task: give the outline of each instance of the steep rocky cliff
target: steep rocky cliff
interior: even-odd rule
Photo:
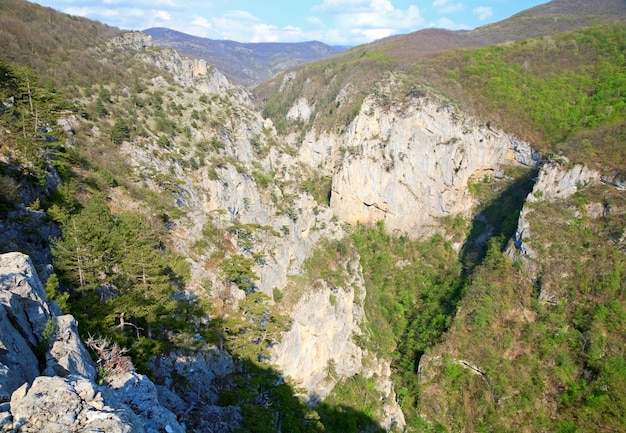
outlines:
[[[366,98],[359,114],[342,138],[347,154],[334,174],[331,207],[340,218],[351,223],[371,224],[382,220],[390,230],[408,234],[412,237],[426,237],[440,230],[440,218],[447,216],[462,215],[468,217],[476,204],[468,189],[468,181],[473,176],[501,176],[503,167],[516,164],[535,165],[538,161],[529,144],[503,132],[494,130],[430,96],[415,96],[401,105],[391,102],[391,108],[383,108],[375,96]]]
[[[173,247],[186,256],[192,270],[188,290],[201,297],[210,280],[210,296],[225,305],[245,298],[245,292],[223,280],[211,263],[216,249],[197,247],[203,242],[206,224],[225,230],[229,253],[254,260],[255,288],[273,299],[279,292],[283,299],[275,302],[276,309],[292,319],[291,327],[271,346],[270,362],[306,390],[306,399],[313,403],[325,398],[337,383],[356,374],[376,378],[377,387],[384,397],[380,412],[382,426],[404,425],[391,382],[390,360],[381,359],[355,343],[365,324],[363,301],[367,295],[357,254],[336,263],[344,278],[336,287],[321,279],[301,282],[296,278],[307,273],[305,265],[322,240],[340,240],[347,236],[342,224],[367,224],[384,221],[387,229],[421,239],[441,231],[440,217],[458,215],[469,216],[477,202],[469,192],[468,179],[480,175],[501,176],[504,165],[536,165],[538,158],[528,144],[470,118],[432,94],[417,94],[391,101],[376,94],[397,94],[393,80],[381,83],[382,91],[367,97],[355,119],[340,133],[309,131],[301,141],[294,136],[284,139],[251,105],[246,91],[224,81],[214,69],[180,57],[174,52],[152,51],[149,38],[133,33],[117,40],[114,45],[137,51],[143,60],[170,74],[175,81],[195,92],[180,92],[162,77],[154,77],[147,91],[171,99],[172,104],[188,107],[178,120],[180,129],[186,128],[191,141],[214,143],[216,154],[204,156],[207,166],[198,168],[190,162],[201,154],[199,150],[172,155],[183,142],[173,135],[165,146],[155,135],[122,142],[120,149],[135,172],[152,190],[172,193],[175,205],[184,212],[170,223],[169,233]],[[179,375],[193,382],[197,381],[184,354],[154,360],[154,372],[163,384],[172,383],[165,366],[176,366]],[[321,202],[299,185],[313,174],[331,179],[330,204]],[[212,382],[233,372],[232,365],[202,379],[207,388],[196,393],[204,400],[216,402]],[[111,204],[116,212],[139,207],[122,189],[111,189]],[[305,120],[312,112],[305,99],[299,99],[290,112],[291,118]],[[71,144],[84,121],[74,116],[62,119]],[[192,114],[209,110],[215,120],[206,127],[195,123]],[[170,398],[170,407],[182,412],[194,401],[190,393],[182,401]],[[205,359],[202,371],[212,371],[211,358],[199,353],[193,356]],[[235,426],[238,412],[224,415]],[[270,173],[270,179],[260,183]]]
[[[185,427],[199,431],[257,431],[250,420],[279,431],[291,416],[311,427],[325,410],[329,420],[346,416],[352,426],[363,420],[363,430],[403,430],[411,420],[436,429],[455,420],[461,404],[472,418],[471,398],[445,399],[466,385],[464,373],[472,374],[470,391],[497,409],[531,393],[504,384],[532,351],[522,337],[526,331],[540,335],[577,331],[569,340],[581,352],[606,336],[601,324],[591,330],[578,326],[580,317],[608,317],[610,308],[572,313],[578,324],[531,328],[543,315],[551,319],[576,300],[568,297],[569,286],[586,277],[574,260],[617,262],[624,249],[622,175],[615,169],[610,180],[584,165],[562,161],[543,164],[531,144],[466,113],[460,107],[403,72],[384,71],[374,80],[344,73],[349,67],[330,65],[317,75],[302,76],[302,69],[284,74],[276,91],[287,96],[280,115],[264,118],[248,90],[233,84],[208,63],[154,47],[148,36],[132,31],[89,53],[106,66],[119,62],[136,67],[102,79],[97,87],[68,90],[70,103],[54,109],[39,139],[59,143],[32,152],[41,162],[38,188],[22,189],[0,211],[0,245],[7,250],[35,250],[42,281],[53,275],[51,248],[77,233],[76,221],[86,225],[104,215],[120,253],[105,241],[87,285],[57,258],[57,272],[76,303],[90,299],[82,320],[103,317],[101,324],[134,348],[153,381],[129,368],[106,371],[103,355],[94,363],[78,335],[76,320],[45,299],[45,291],[27,258],[17,252],[1,256],[0,361],[0,426],[6,431],[65,431],[87,429],[113,431],[183,431]],[[511,233],[522,203],[510,205],[512,190],[503,188],[539,168],[508,250],[515,262],[499,256],[501,244]],[[389,231],[397,242],[384,251],[372,251],[369,270],[363,259],[369,251],[357,250],[357,231],[373,226],[369,233],[384,239]],[[624,291],[620,266],[586,285],[586,293],[611,284],[616,298]],[[23,151],[16,146],[1,154],[2,186],[23,186],[3,176],[32,168],[26,164],[10,173],[9,167]],[[403,323],[385,325],[399,332],[385,344],[372,343],[383,313]],[[8,144],[19,143],[28,134],[7,114]],[[551,420],[565,386],[549,377]],[[368,400],[374,402],[361,414],[347,412],[344,399]],[[570,361],[550,353],[545,358],[566,378]],[[335,412],[323,405],[347,387],[355,383],[357,397],[346,391]],[[553,228],[563,230],[578,243],[576,254],[560,254],[569,244]],[[377,274],[377,264],[393,273],[415,267],[405,280]],[[511,232],[495,231],[489,212],[501,221],[511,218]],[[485,264],[466,258],[478,244],[487,250]],[[451,429],[471,431],[487,426],[462,419]],[[83,252],[102,240],[75,245],[79,269]],[[154,299],[179,309],[150,310]],[[144,257],[165,261],[159,269],[150,269]],[[376,53],[363,52],[359,61],[375,63]],[[100,200],[97,215],[87,213],[93,198]],[[501,351],[503,363],[483,355]],[[539,405],[544,395],[539,394],[526,405]],[[370,299],[386,301],[380,305],[365,306]],[[16,109],[6,102],[1,116]],[[585,367],[585,381],[595,373]],[[370,288],[384,293],[371,298]],[[146,241],[144,231],[156,236]]]
[[[131,371],[111,371],[110,375],[96,383],[96,365],[78,335],[76,322],[72,316],[61,314],[56,304],[47,302],[44,288],[28,256],[20,253],[7,253],[0,256],[0,432],[71,431],[144,432],[185,432],[185,427],[179,424],[174,415],[160,404],[154,384],[144,376]]]
[[[525,200],[527,204],[521,209],[518,225],[512,243],[507,250],[509,254],[519,253],[532,258],[536,255],[526,241],[531,237],[530,225],[526,217],[533,203],[544,201],[552,201],[569,198],[578,191],[601,182],[601,174],[583,165],[576,165],[568,170],[564,165],[567,161],[557,161],[551,163],[547,163],[542,166],[532,191]]]

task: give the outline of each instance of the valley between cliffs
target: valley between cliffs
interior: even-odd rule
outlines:
[[[622,380],[624,280],[624,190],[622,172],[535,150],[532,144],[472,114],[428,84],[417,84],[408,74],[389,71],[358,90],[329,66],[319,74],[332,92],[316,94],[316,81],[299,68],[275,78],[273,100],[233,83],[208,63],[154,47],[149,36],[128,31],[89,53],[104,67],[115,62],[129,66],[107,81],[72,90],[69,104],[50,110],[50,122],[34,136],[44,164],[37,165],[20,144],[25,129],[15,124],[17,105],[8,98],[0,107],[7,138],[0,161],[7,180],[13,163],[35,180],[9,180],[0,226],[2,250],[20,250],[0,255],[0,345],[0,432],[109,430],[114,432],[367,431],[477,431],[493,428],[514,431],[568,431],[577,404],[592,409],[591,395],[619,410],[622,401],[606,379]],[[266,110],[275,100],[289,101],[279,116]],[[344,125],[333,123],[346,106],[353,107]],[[523,417],[537,415],[537,425],[522,426]],[[93,338],[103,332],[115,349]],[[120,364],[106,364],[112,351]],[[599,262],[597,273],[584,271]],[[611,427],[620,420],[607,415]]]

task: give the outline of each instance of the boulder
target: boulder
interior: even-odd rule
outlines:
[[[158,398],[157,389],[152,381],[145,376],[134,372],[113,375],[115,376],[105,378],[110,390],[116,401],[128,405],[137,416],[147,433],[158,433],[164,431],[171,433],[185,433],[185,427],[180,424],[173,413],[165,408],[161,405]]]
[[[46,368],[43,375],[52,376],[59,376],[78,375],[87,378],[95,379],[95,367],[87,350],[78,334],[78,324],[74,317],[70,315],[56,316],[56,327],[55,338],[47,354]]]
[[[7,313],[8,317],[15,327],[31,346],[36,347],[39,342],[51,314],[45,299],[45,289],[39,278],[29,257],[21,253],[14,252],[0,255],[0,304]]]
[[[114,400],[110,398],[105,400],[103,394],[93,382],[78,376],[69,376],[65,378],[40,376],[33,381],[32,385],[25,384],[13,394],[10,405],[14,429],[21,432],[38,432],[57,433],[91,431],[105,431],[109,433],[141,433],[145,432],[141,423],[132,411],[126,407],[116,406]]]
[[[8,401],[12,393],[26,382],[32,382],[39,373],[39,361],[35,353],[47,322],[51,317],[48,307],[45,301],[45,289],[37,276],[31,261],[28,256],[20,253],[7,253],[0,256],[0,403]]]

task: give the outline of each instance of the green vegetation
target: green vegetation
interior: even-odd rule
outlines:
[[[255,260],[246,258],[240,255],[234,255],[229,258],[221,262],[219,266],[225,280],[234,284],[242,290],[251,291],[254,287],[254,281],[258,278],[251,269]]]
[[[375,377],[367,378],[360,375],[356,375],[341,382],[334,387],[332,393],[317,407],[326,432],[333,433],[381,433],[385,430],[371,420],[377,419],[380,415],[378,412],[383,395],[376,388]],[[337,416],[337,412],[341,413],[345,416]]]
[[[623,248],[609,240],[624,229],[624,197],[605,186],[583,190],[567,201],[535,204],[528,216],[533,232],[529,244],[538,254],[528,265],[520,259],[514,261],[492,244],[483,264],[476,268],[467,286],[445,344],[433,350],[422,366],[422,389],[428,389],[430,398],[444,392],[446,397],[420,404],[421,413],[431,420],[444,424],[452,431],[477,431],[487,427],[499,431],[619,431],[624,425],[626,373],[623,362],[625,355],[626,285],[624,275],[626,264]],[[620,210],[603,216],[589,214],[605,205]],[[477,366],[483,373],[479,374],[467,365]]]
[[[323,280],[328,283],[330,287],[341,287],[345,288],[347,280],[349,276],[346,272],[346,265],[349,273],[350,269],[348,262],[354,257],[354,252],[349,240],[346,238],[334,241],[326,239],[322,239],[314,251],[312,256],[307,259],[304,264],[304,269],[308,277],[312,280]]]
[[[504,46],[494,46],[473,50],[460,50],[448,52],[429,60],[416,64],[414,73],[459,100],[493,125],[527,139],[545,153],[563,153],[573,162],[595,163],[607,168],[620,169],[626,165],[626,156],[622,142],[626,120],[626,103],[623,96],[626,89],[626,75],[624,71],[624,58],[626,47],[626,31],[622,23],[594,27],[535,40],[520,41]]]
[[[410,425],[419,426],[421,421],[414,412],[419,400],[419,378],[417,371],[421,357],[439,342],[450,325],[463,291],[462,269],[458,255],[439,235],[426,242],[411,241],[405,237],[398,238],[387,233],[380,222],[375,229],[361,227],[351,236],[359,252],[368,291],[365,308],[368,319],[368,343],[372,349],[386,357],[392,357],[397,389],[402,390],[400,403]]]
[[[621,431],[626,423],[626,340],[625,204],[622,192],[607,186],[584,187],[567,201],[535,204],[530,209],[532,258],[513,258],[501,253],[512,234],[535,173],[506,171],[501,179],[488,172],[469,179],[468,189],[479,204],[472,222],[458,216],[442,220],[443,234],[419,242],[387,233],[383,225],[353,228],[349,238],[317,241],[318,248],[304,262],[302,275],[289,276],[288,287],[273,289],[273,300],[258,291],[258,270],[268,263],[270,238],[300,236],[298,200],[304,191],[317,200],[316,214],[328,206],[332,180],[299,168],[292,173],[280,173],[279,157],[297,154],[268,132],[248,137],[256,162],[239,159],[235,149],[242,137],[234,122],[250,114],[226,96],[197,95],[173,85],[155,85],[150,78],[165,74],[104,43],[119,31],[20,1],[11,0],[0,3],[0,221],[30,241],[25,253],[52,252],[56,272],[46,281],[46,295],[79,320],[81,333],[102,336],[92,341],[102,379],[133,362],[145,374],[150,356],[180,349],[192,351],[205,341],[227,351],[235,360],[235,371],[215,383],[218,405],[238,405],[244,418],[241,431],[344,432],[378,431],[382,393],[376,389],[376,376],[342,378],[325,401],[312,408],[295,395],[300,392],[268,364],[270,350],[292,323],[283,314],[312,283],[338,291],[352,281],[359,256],[366,285],[364,332],[357,344],[391,361],[397,398],[412,431]],[[479,49],[453,51],[430,57],[402,57],[414,48],[394,38],[320,62],[309,64],[279,93],[276,80],[266,83],[258,92],[268,101],[263,115],[273,117],[278,131],[304,133],[310,128],[341,131],[360,110],[364,97],[375,93],[382,107],[401,107],[432,86],[459,105],[480,114],[487,126],[513,131],[550,154],[557,154],[623,174],[625,165],[626,111],[626,33],[623,24],[591,27],[571,33]],[[270,226],[240,223],[251,198],[209,214],[199,239],[186,246],[188,203],[205,199],[191,194],[186,186],[197,181],[218,188],[230,181],[227,174],[235,173],[258,187],[262,204],[291,219],[276,232]],[[299,97],[309,98],[316,110],[310,122],[287,123],[285,114]],[[189,295],[191,271],[181,252],[188,245],[195,267],[208,273],[195,297]],[[46,325],[37,354],[42,357],[56,329],[52,320]],[[202,431],[199,410],[185,421]],[[176,387],[190,387],[184,377],[172,375]],[[130,167],[123,152],[130,151],[140,155]],[[336,378],[335,364],[327,365],[328,378]],[[11,239],[0,250],[16,249]],[[56,124],[61,118],[68,135]],[[451,247],[465,242],[458,253]]]
[[[303,181],[301,185],[302,189],[312,195],[316,201],[320,204],[328,206],[330,205],[330,200],[332,180],[331,178],[313,177],[309,177]]]
[[[80,321],[82,332],[109,337],[124,347],[134,349],[131,353],[139,366],[167,341],[167,332],[190,332],[189,317],[202,314],[192,302],[176,302],[172,296],[184,282],[186,271],[181,260],[168,251],[161,248],[159,236],[163,229],[160,221],[147,219],[140,214],[128,213],[113,216],[102,197],[94,194],[77,213],[70,215],[62,225],[63,236],[53,241],[52,251],[55,257],[55,267],[62,281],[74,288],[69,298],[65,300],[70,312]]]
[[[298,130],[302,132],[312,126],[312,121],[305,125],[300,122],[288,123],[286,115],[298,98],[305,97],[315,101],[315,110],[311,116],[319,130],[340,130],[350,123],[358,113],[366,93],[360,90],[374,88],[382,75],[399,64],[398,60],[387,55],[382,51],[365,47],[358,47],[341,55],[341,63],[335,59],[317,61],[306,65],[282,92],[277,92],[279,82],[275,80],[265,83],[255,90],[261,97],[267,100],[263,108],[263,116],[272,118],[278,131],[284,133],[290,130]]]
[[[504,167],[503,172],[504,176],[498,179],[488,174],[470,178],[468,182],[468,190],[479,203],[475,210],[477,214],[462,237],[465,241],[461,251],[463,264],[466,270],[470,270],[484,258],[487,251],[488,244],[487,239],[498,244],[500,250],[504,249],[516,230],[521,209],[527,196],[532,190],[537,170],[520,167]]]

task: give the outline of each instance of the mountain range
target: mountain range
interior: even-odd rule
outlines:
[[[194,36],[164,28],[149,28],[142,32],[151,36],[155,45],[166,48],[173,48],[182,55],[190,57],[202,58],[222,71],[231,81],[248,86],[254,85],[266,80],[280,72],[303,63],[334,55],[343,51],[348,47],[330,46],[320,42],[282,43],[243,43],[227,40],[214,40]]]

